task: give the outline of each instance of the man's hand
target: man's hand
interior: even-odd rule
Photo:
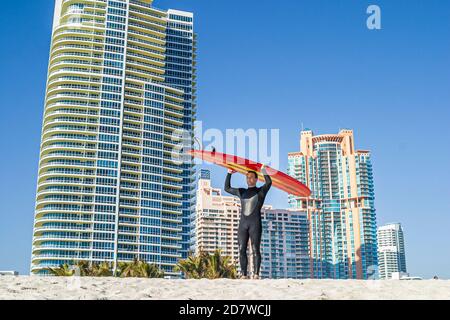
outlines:
[[[232,169],[228,169],[228,173],[231,174],[237,173],[236,172],[236,171]]]

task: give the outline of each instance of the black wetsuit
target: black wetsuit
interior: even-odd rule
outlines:
[[[240,198],[241,204],[241,213],[238,232],[238,238],[239,246],[241,271],[244,276],[247,276],[247,268],[248,264],[247,253],[248,240],[251,239],[254,265],[254,274],[259,275],[261,260],[261,256],[260,249],[262,230],[261,213],[261,209],[264,203],[265,198],[271,186],[272,182],[271,177],[264,171],[265,184],[261,187],[239,188],[232,188],[230,184],[232,174],[228,173],[225,183],[225,191]]]

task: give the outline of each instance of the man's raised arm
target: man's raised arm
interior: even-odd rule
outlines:
[[[240,192],[238,188],[232,188],[231,185],[231,178],[232,174],[236,171],[230,169],[229,171],[228,169],[228,173],[226,177],[224,190],[229,193],[236,196],[240,197]]]
[[[268,174],[267,175],[266,167],[263,165],[261,168],[261,172],[263,173],[265,181],[265,184],[260,188],[263,190],[264,194],[268,194],[267,193],[271,187],[272,183],[272,180]]]

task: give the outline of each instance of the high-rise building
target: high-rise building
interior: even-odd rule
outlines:
[[[307,211],[310,228],[310,252],[311,278],[356,279],[367,279],[375,276],[377,269],[377,236],[371,156],[369,151],[355,150],[353,130],[342,130],[337,134],[314,135],[311,130],[301,131],[301,148],[300,152],[289,153],[288,158],[289,162],[288,173],[308,186],[312,192],[309,198],[289,196],[290,207],[297,210]]]
[[[47,274],[46,268],[79,260],[119,262],[132,260],[136,258],[157,264],[169,276],[180,276],[173,269],[178,260],[187,256],[189,245],[189,222],[193,215],[195,196],[193,163],[175,162],[180,145],[190,148],[192,144],[181,136],[180,131],[192,136],[195,117],[195,49],[196,43],[193,27],[193,13],[174,10],[162,10],[152,7],[152,0],[56,0],[44,111],[37,190],[31,268],[32,274]]]
[[[261,245],[262,262],[261,265],[261,278],[281,279],[284,278],[305,279],[310,277],[310,270],[308,244],[309,230],[307,216],[305,211],[273,209],[271,206],[264,206],[262,212],[262,223],[263,229]]]
[[[378,250],[379,272],[380,279],[391,279],[393,274],[394,273],[407,274],[405,249],[404,234],[400,223],[391,223],[386,225],[385,225],[378,228]]]
[[[220,249],[223,255],[230,256],[235,264],[239,267],[239,251],[237,234],[241,208],[240,200],[236,197],[232,196],[223,196],[220,189],[211,187],[210,171],[206,170],[201,170],[198,183],[196,207],[196,216],[195,223],[193,227],[194,253],[196,254],[201,251],[212,254],[216,249]]]

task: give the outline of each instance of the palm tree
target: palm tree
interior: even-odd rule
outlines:
[[[95,263],[93,266],[93,272],[94,276],[99,277],[104,277],[111,276],[113,275],[112,268],[112,264],[109,262],[104,261],[104,262],[99,263]]]
[[[57,276],[73,276],[75,271],[70,268],[72,267],[67,264],[63,264],[58,268],[52,268],[50,267],[45,270],[48,270],[52,275]]]
[[[164,276],[164,272],[159,269],[155,264],[150,264],[144,261],[141,261],[136,258],[131,262],[119,262],[118,265],[117,276],[124,277],[134,277],[157,278],[161,278]]]
[[[46,268],[52,275],[59,276],[70,276],[77,275],[85,277],[104,277],[113,276],[112,265],[110,262],[92,262],[80,260],[71,265],[67,264],[62,265],[58,268]],[[155,264],[151,264],[135,259],[131,262],[119,262],[117,271],[115,275],[122,277],[133,277],[156,278],[164,278],[164,271],[160,270]]]
[[[136,275],[137,260],[136,258],[132,261],[134,262],[119,262],[118,265],[117,275],[121,277],[135,277]]]
[[[163,278],[164,276],[164,271],[160,270],[155,264],[150,264],[143,261],[138,261],[140,262],[139,269],[139,273],[142,277],[153,278]]]
[[[207,278],[209,279],[226,278],[236,279],[237,275],[237,267],[231,263],[231,258],[227,256],[223,257],[219,248],[212,255],[202,251],[196,256],[191,255],[187,259],[178,261],[175,271],[182,271],[188,279],[196,279]]]
[[[227,256],[221,256],[221,250],[217,249],[213,254],[208,256],[207,278],[211,279],[224,278],[228,278],[235,279],[237,276],[237,271],[236,266],[232,264],[231,257]]]
[[[77,261],[74,265],[75,268],[79,269],[79,276],[91,276],[91,274],[90,265],[88,261]]]
[[[188,279],[199,279],[204,277],[206,268],[206,264],[208,253],[202,251],[201,250],[197,256],[191,255],[186,259],[180,260],[175,268],[175,271],[179,271],[183,272]]]
[[[112,276],[112,267],[110,263],[105,261],[100,263],[94,262],[90,262],[81,260],[76,262],[72,265],[66,264],[62,265],[58,268],[47,268],[52,275],[59,276],[72,276],[74,275],[92,277],[97,277]]]

